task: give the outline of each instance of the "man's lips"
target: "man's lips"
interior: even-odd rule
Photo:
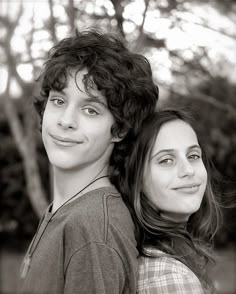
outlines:
[[[51,137],[58,142],[62,144],[72,145],[76,144],[80,144],[83,142],[75,140],[67,137],[63,137],[55,135],[50,134]]]

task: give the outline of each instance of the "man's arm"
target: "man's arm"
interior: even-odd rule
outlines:
[[[128,283],[127,274],[121,258],[115,250],[107,245],[102,243],[90,243],[73,254],[66,269],[65,278],[65,285],[64,294],[77,294],[75,293],[84,294],[92,293],[103,294],[122,293],[126,283]]]

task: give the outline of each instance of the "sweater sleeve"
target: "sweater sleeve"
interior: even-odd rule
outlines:
[[[122,293],[125,283],[127,283],[125,269],[121,259],[117,252],[114,249],[103,243],[98,243],[92,242],[87,245],[73,254],[66,269],[64,294],[74,294],[78,293],[81,294],[90,293],[103,294]]]
[[[150,282],[147,288],[142,292],[143,291],[137,292],[140,294],[157,294],[155,293],[162,294],[177,294],[175,293],[182,294],[203,294],[205,293],[198,279],[188,275],[179,273],[177,272],[168,272],[170,273],[166,273],[158,279],[154,279],[150,280]]]
[[[142,258],[140,259],[139,274],[138,289],[137,293],[140,294],[198,294],[204,294],[205,292],[199,280],[195,274],[188,268],[183,264],[173,258],[166,257],[152,258]]]

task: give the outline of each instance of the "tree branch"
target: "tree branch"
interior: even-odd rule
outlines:
[[[68,2],[68,6],[65,6],[65,10],[67,14],[70,25],[71,31],[74,32],[75,28],[75,19],[76,17],[75,12],[76,10],[74,6],[74,0],[69,0]]]
[[[144,10],[142,23],[139,28],[139,36],[137,40],[136,39],[136,44],[134,48],[132,49],[136,52],[139,52],[143,44],[143,42],[145,38],[143,30],[144,25],[146,17],[146,15],[147,13],[150,0],[145,0],[145,8]]]
[[[204,94],[200,92],[197,92],[195,88],[194,91],[190,91],[191,95],[184,94],[177,91],[172,87],[171,88],[167,86],[167,85],[163,83],[158,83],[166,90],[171,94],[172,94],[177,97],[185,99],[189,99],[189,100],[193,99],[197,101],[202,101],[200,102],[206,103],[211,105],[215,108],[221,111],[228,113],[229,116],[235,119],[236,119],[236,107],[235,109],[232,105],[218,101],[215,97]]]
[[[56,44],[58,40],[57,39],[55,27],[56,22],[55,19],[53,9],[53,0],[48,0],[49,5],[50,13],[49,28],[52,35],[52,40],[54,44]]]
[[[118,0],[110,0],[112,3],[114,7],[115,11],[115,17],[117,21],[117,25],[120,32],[123,37],[125,37],[124,31],[123,28],[123,14],[124,8],[121,4],[120,2],[122,1]]]

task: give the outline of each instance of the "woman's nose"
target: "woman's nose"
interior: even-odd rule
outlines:
[[[181,163],[179,165],[179,177],[192,176],[195,174],[195,170],[191,163],[186,159],[186,160],[181,161]]]

